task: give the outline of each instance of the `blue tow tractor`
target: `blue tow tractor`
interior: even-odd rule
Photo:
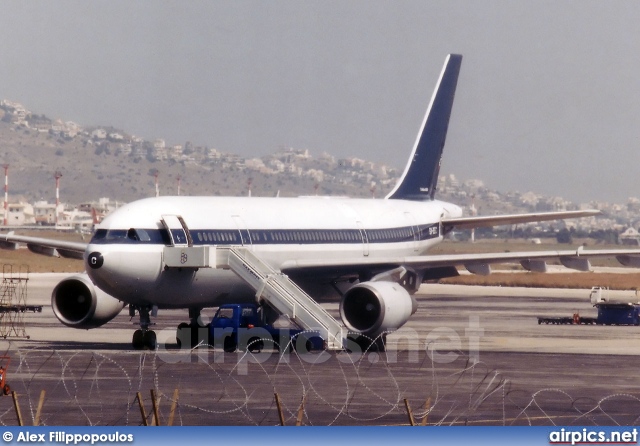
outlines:
[[[595,305],[598,311],[596,323],[600,325],[640,325],[640,305],[628,303],[624,304],[605,303]]]
[[[281,350],[304,352],[325,349],[325,342],[319,332],[303,330],[288,318],[281,316],[271,323],[264,323],[265,316],[263,309],[254,304],[226,304],[221,305],[213,318],[209,327],[209,340],[216,347],[221,347],[226,352],[243,351],[247,350],[253,353],[259,352],[265,348]]]

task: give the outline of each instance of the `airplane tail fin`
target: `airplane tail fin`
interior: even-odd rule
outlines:
[[[462,55],[448,54],[437,85],[435,89],[410,157],[403,174],[393,190],[385,198],[394,199],[423,200],[434,199],[442,155],[444,146],[462,59]]]

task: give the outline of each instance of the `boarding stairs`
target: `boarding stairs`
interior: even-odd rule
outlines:
[[[345,338],[343,326],[322,307],[287,276],[264,262],[247,248],[239,246],[216,246],[216,265],[220,268],[227,267],[233,271],[256,291],[256,298],[265,300],[280,313],[288,315],[292,320],[306,330],[320,331],[321,335],[325,338],[328,350],[342,350]]]
[[[185,268],[209,268],[230,269],[255,290],[257,299],[266,301],[279,313],[287,315],[296,323],[305,330],[319,331],[325,340],[328,350],[343,350],[346,339],[346,332],[344,327],[310,296],[299,287],[286,275],[267,264],[246,247],[240,246],[226,246],[212,245],[188,246],[185,242],[184,246],[176,244],[164,248],[163,258],[166,267]]]

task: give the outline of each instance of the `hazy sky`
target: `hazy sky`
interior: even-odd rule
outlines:
[[[491,188],[558,195],[578,201],[597,199],[621,202],[640,193],[640,2],[636,1],[330,1],[12,1],[0,0],[0,97],[21,102],[32,111],[86,125],[112,125],[148,139],[160,137],[173,144],[189,141],[245,156],[263,156],[282,146],[310,149],[315,156],[324,151],[340,156],[355,156],[403,168],[445,58],[450,51],[464,56],[442,169],[463,179],[480,178]]]

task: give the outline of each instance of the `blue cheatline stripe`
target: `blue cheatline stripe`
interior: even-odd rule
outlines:
[[[190,235],[195,245],[227,245],[250,244],[259,245],[310,244],[359,244],[366,243],[373,244],[398,243],[432,239],[440,236],[440,223],[422,225],[380,229],[280,229],[243,229],[239,230],[225,229],[190,229]],[[132,229],[126,230],[112,230],[98,229],[91,240],[92,244],[156,244],[171,245],[167,231],[156,229]],[[182,237],[174,232],[181,232],[185,240],[184,231],[172,229],[174,239]]]

